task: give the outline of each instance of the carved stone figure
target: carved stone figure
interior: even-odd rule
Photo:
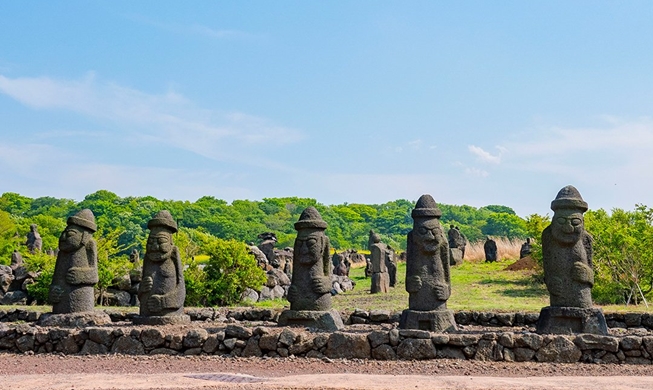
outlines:
[[[531,239],[527,237],[526,242],[523,243],[520,250],[520,259],[525,257],[531,254],[532,252],[532,250]]]
[[[263,241],[257,246],[263,253],[267,259],[267,262],[275,268],[279,268],[279,265],[275,258],[274,248],[277,242],[277,238],[275,234],[270,232],[262,233],[256,237]]]
[[[313,327],[328,330],[336,330],[344,327],[339,314],[331,309],[331,292],[332,286],[330,273],[330,244],[325,232],[327,225],[317,210],[311,206],[304,210],[294,226],[298,233],[294,244],[292,281],[288,293],[288,300],[291,304],[290,309],[282,312],[278,321],[278,325],[296,325]]]
[[[461,232],[460,231],[458,226],[455,226],[455,229],[458,233],[456,239],[456,247],[462,252],[461,261],[464,257],[465,251],[468,241],[465,235]]]
[[[12,254],[10,266],[12,270],[14,270],[19,267],[23,265],[23,260],[21,254],[17,251],[19,250],[14,250]]]
[[[589,208],[577,189],[571,185],[562,188],[550,205],[554,213],[551,224],[542,232],[542,249],[545,283],[550,295],[550,306],[542,309],[536,330],[541,333],[588,333],[607,334],[607,326],[601,310],[592,308],[591,289],[594,283],[594,272],[592,266],[592,237],[585,231],[583,213]]]
[[[400,327],[407,329],[420,329],[434,331],[451,331],[456,329],[453,311],[447,309],[446,304],[451,292],[449,253],[449,245],[439,220],[441,212],[433,198],[426,194],[421,196],[411,214],[414,221],[413,228],[408,234],[407,241],[406,276],[406,289],[409,293],[409,309],[403,311],[400,321]]]
[[[369,243],[371,243],[368,249],[370,250],[371,278],[371,286],[370,293],[388,293],[390,284],[389,281],[389,275],[387,271],[386,258],[389,254],[389,251],[386,245],[382,243],[379,235],[370,230],[370,234]]]
[[[38,229],[36,224],[31,224],[30,227],[30,232],[28,232],[27,237],[26,245],[31,254],[41,251],[42,247],[42,239],[39,233],[38,234]]]
[[[386,253],[386,257],[385,261],[388,272],[389,278],[389,283],[390,287],[395,287],[396,285],[397,261],[394,249],[388,245],[388,250]]]
[[[484,244],[484,250],[486,262],[493,262],[497,261],[498,257],[498,251],[497,246],[495,241],[489,237],[486,237],[486,240]]]
[[[92,236],[97,229],[93,213],[87,208],[68,218],[66,227],[59,239],[59,253],[57,257],[51,286],[49,292],[49,300],[53,307],[52,312],[56,314],[93,311],[94,305],[94,286],[98,281],[97,256],[97,248],[96,243]]]
[[[346,256],[346,252],[340,253],[335,252],[333,256],[332,255],[333,273],[334,275],[343,276],[348,276],[350,270],[351,264],[349,260]]]
[[[139,286],[138,295],[140,306],[139,316],[135,317],[133,321],[136,324],[147,324],[152,325],[190,322],[189,316],[185,315],[183,305],[186,294],[183,272],[179,250],[173,243],[173,233],[177,232],[177,224],[168,211],[164,210],[157,213],[147,224],[150,231],[146,246],[146,251],[143,262],[143,270],[142,279]]]

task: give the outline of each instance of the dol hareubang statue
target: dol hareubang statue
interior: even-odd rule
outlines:
[[[181,259],[178,248],[173,244],[172,234],[177,232],[177,224],[166,209],[156,214],[153,219],[148,222],[149,234],[146,246],[146,251],[143,262],[143,271],[138,293],[140,304],[139,316],[135,317],[133,323],[155,325],[190,322],[190,317],[184,314],[184,303],[186,292]]]
[[[94,287],[98,280],[97,255],[97,246],[92,234],[97,231],[94,214],[88,209],[84,209],[67,219],[67,226],[61,234],[59,240],[59,247],[52,281],[49,291],[49,301],[52,305],[52,313],[46,313],[40,317],[38,323],[42,326],[76,326],[100,325],[112,322],[106,313],[93,310],[95,301]]]
[[[411,329],[420,329],[434,331],[450,331],[456,329],[453,311],[447,309],[446,303],[451,293],[449,250],[449,245],[439,220],[441,213],[435,201],[429,194],[420,196],[411,215],[414,221],[413,229],[408,234],[406,255],[406,289],[409,293],[409,309],[403,311],[400,321],[400,328]]]
[[[589,208],[577,189],[570,185],[562,188],[550,205],[554,213],[551,224],[542,232],[542,251],[545,282],[550,295],[550,306],[542,309],[537,326],[538,333],[584,333],[607,334],[607,325],[601,310],[592,308],[591,289],[594,283],[594,272],[592,268],[592,237],[585,231],[583,213]]]
[[[317,210],[312,206],[305,209],[294,226],[297,231],[297,236],[294,244],[292,281],[288,293],[288,300],[290,304],[290,310],[286,310],[281,313],[278,322],[279,326],[292,325],[306,326],[328,330],[337,330],[344,327],[339,313],[331,309],[331,303],[330,248],[329,239],[324,232],[328,226]]]

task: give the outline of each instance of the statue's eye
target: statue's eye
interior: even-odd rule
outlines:
[[[583,221],[579,218],[574,218],[571,220],[571,224],[574,226],[577,226],[581,224],[582,222]]]
[[[560,217],[556,219],[557,223],[563,225],[567,222],[567,219],[564,217]]]
[[[159,244],[164,244],[168,243],[168,240],[165,238],[159,238],[158,241]]]
[[[313,238],[309,238],[307,241],[307,245],[313,247],[311,246],[315,246],[317,244],[317,240]]]
[[[419,227],[418,229],[418,233],[422,235],[428,234],[427,233],[429,230],[424,227]]]

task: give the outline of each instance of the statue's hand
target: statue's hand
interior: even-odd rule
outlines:
[[[49,299],[50,303],[59,303],[61,300],[64,291],[62,287],[56,285],[51,287],[49,294]]]
[[[152,277],[149,276],[144,278],[143,279],[140,284],[140,291],[144,293],[146,293],[152,290],[153,286],[153,281]]]
[[[163,309],[162,304],[162,295],[153,295],[151,296],[150,296],[147,302],[147,306],[150,312],[154,313],[158,313],[159,312]]]
[[[546,285],[549,292],[552,295],[558,296],[563,295],[563,288],[564,290],[563,284],[560,278],[555,277],[551,277],[546,280]]]
[[[437,283],[434,287],[434,291],[437,299],[445,301],[450,297],[450,288],[447,284],[441,283]]]
[[[80,276],[81,270],[77,267],[73,267],[68,270],[68,271],[65,278],[67,283],[70,284],[80,284],[81,274]]]
[[[419,291],[422,287],[422,283],[421,279],[418,275],[414,275],[406,278],[406,290],[410,293],[414,293]]]
[[[594,273],[592,269],[587,265],[583,263],[579,262],[575,262],[573,267],[572,274],[572,278],[577,281],[584,283],[587,283],[593,285],[594,279]]]
[[[317,276],[312,279],[313,285],[313,291],[318,294],[323,294],[330,293],[332,288],[331,278],[322,276]]]
[[[291,284],[289,287],[287,296],[287,300],[292,303],[293,302],[297,301],[298,296],[299,298],[299,293],[298,288],[294,285]]]

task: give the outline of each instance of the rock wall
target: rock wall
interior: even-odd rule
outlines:
[[[444,358],[488,361],[577,363],[604,363],[652,364],[653,336],[601,336],[586,334],[569,336],[555,335],[540,335],[529,332],[496,332],[441,334],[418,330],[387,329],[364,332],[313,333],[299,328],[281,328],[273,326],[248,327],[234,324],[217,327],[191,327],[183,330],[160,327],[91,327],[80,329],[44,328],[25,324],[0,325],[0,351],[18,353],[108,354],[113,353],[137,355],[149,354],[188,355],[212,354],[248,357],[282,357],[295,356],[331,359],[419,360]]]

